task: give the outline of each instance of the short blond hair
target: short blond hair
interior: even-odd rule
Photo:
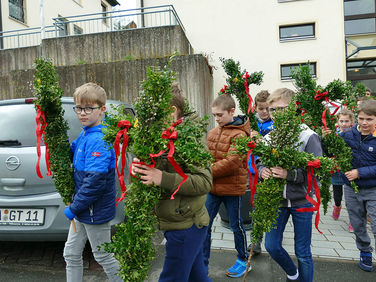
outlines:
[[[106,103],[107,96],[105,90],[100,86],[94,83],[90,82],[82,85],[76,88],[74,93],[73,95],[74,101],[77,105],[77,102],[85,104],[98,104],[98,106],[104,106]]]
[[[353,123],[354,121],[354,116],[353,112],[347,109],[342,109],[337,115],[337,120],[341,119],[340,118],[340,116],[349,116],[349,117],[352,121]]]
[[[278,88],[271,93],[267,100],[267,103],[270,104],[276,101],[281,100],[282,100],[288,104],[292,99],[295,94],[296,93],[292,90],[287,88]]]

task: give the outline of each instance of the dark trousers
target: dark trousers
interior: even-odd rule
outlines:
[[[208,276],[208,269],[204,266],[203,247],[203,243],[206,237],[208,227],[198,228],[194,224],[190,229],[166,231],[164,235],[167,241],[166,244],[166,252],[164,266],[159,279],[160,282],[178,282],[176,281],[182,282],[211,281]]]
[[[333,196],[335,204],[337,207],[341,206],[341,204],[343,196],[343,185],[333,185]]]

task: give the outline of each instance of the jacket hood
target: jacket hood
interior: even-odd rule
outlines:
[[[245,132],[249,137],[250,133],[250,126],[248,117],[245,115],[239,115],[235,117],[234,118],[233,122],[227,124],[223,127],[230,128],[236,128],[241,130]]]
[[[105,126],[101,124],[98,125],[93,127],[86,126],[82,128],[87,132],[85,133],[94,132],[102,132],[102,128],[106,127]]]

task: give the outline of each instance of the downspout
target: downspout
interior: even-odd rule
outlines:
[[[3,49],[3,39],[2,34],[3,36],[2,32],[3,30],[2,19],[2,10],[1,6],[2,8],[1,0],[0,1],[0,37],[1,35],[0,40],[0,49]]]
[[[141,26],[144,27],[145,27],[145,21],[144,16],[143,12],[144,14],[144,8],[143,10],[144,6],[144,0],[140,0],[141,12],[142,13],[141,16]]]

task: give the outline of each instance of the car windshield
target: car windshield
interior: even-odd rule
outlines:
[[[33,104],[16,104],[12,105],[0,106],[0,128],[2,129],[0,132],[0,146],[16,146],[29,147],[36,146],[36,120],[35,122],[36,112]],[[81,125],[72,108],[74,104],[63,104],[63,108],[65,111],[65,118],[68,122],[70,128],[68,132],[70,142],[77,138],[78,135],[82,129]]]

